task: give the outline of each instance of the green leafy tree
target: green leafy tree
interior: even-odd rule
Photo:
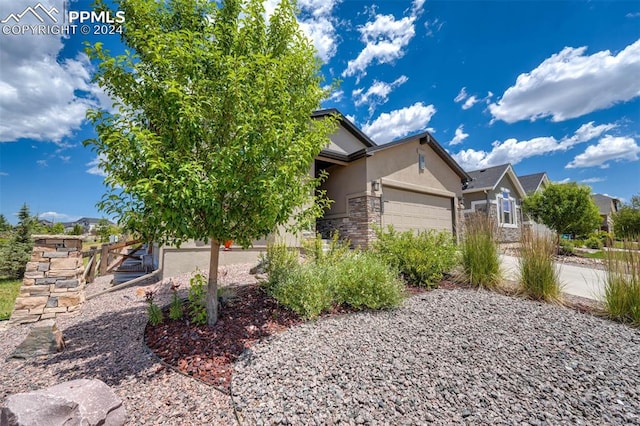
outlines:
[[[629,239],[640,238],[640,195],[634,195],[631,199],[630,203],[623,205],[617,213],[613,215],[614,227],[614,233],[617,238],[624,238]]]
[[[534,193],[523,200],[523,211],[531,216],[535,221],[543,223],[558,234],[566,234],[583,235],[591,233],[598,228],[601,222],[598,208],[591,195],[590,187],[573,183],[549,184],[543,191]]]
[[[70,233],[72,235],[81,235],[84,233],[84,229],[82,225],[76,223]]]
[[[58,222],[59,223],[55,223],[51,228],[51,234],[60,235],[64,234],[64,226],[62,223]]]
[[[208,323],[217,322],[217,274],[220,243],[230,239],[247,248],[254,240],[274,232],[279,225],[306,226],[328,205],[322,193],[314,192],[320,182],[309,173],[314,158],[329,141],[328,137],[335,129],[335,119],[311,120],[310,116],[327,94],[321,87],[320,66],[311,43],[300,30],[295,15],[295,6],[291,0],[282,0],[267,22],[261,0],[225,0],[219,3],[202,0],[168,0],[164,2],[150,2],[146,0],[123,0],[114,2],[127,16],[122,38],[132,51],[113,58],[98,42],[87,51],[97,65],[96,82],[114,99],[119,101],[117,112],[91,111],[87,116],[96,128],[98,138],[87,142],[99,155],[109,189],[99,205],[102,210],[119,218],[125,229],[134,230],[146,240],[179,245],[187,239],[208,239],[211,243],[207,296]]]
[[[2,214],[0,214],[0,232],[5,232],[11,230],[12,228],[10,224],[7,220],[5,216]]]
[[[103,218],[98,221],[95,228],[96,235],[100,237],[100,241],[104,243],[109,241],[111,230],[111,223],[107,219]]]
[[[18,222],[13,231],[11,239],[8,245],[3,248],[0,254],[0,276],[4,276],[12,278],[22,278],[24,274],[25,268],[30,256],[33,243],[31,239],[32,228],[34,221],[30,214],[28,206],[24,203],[18,214]]]

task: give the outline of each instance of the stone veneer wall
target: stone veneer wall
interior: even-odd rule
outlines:
[[[53,318],[60,313],[72,312],[78,310],[85,299],[85,282],[83,276],[82,249],[82,237],[63,235],[34,235],[35,242],[30,260],[27,264],[22,286],[16,300],[11,318],[12,322],[22,323],[33,322],[43,319]]]
[[[316,221],[316,231],[321,234],[322,238],[331,238],[334,231],[338,231],[340,238],[350,239],[352,247],[367,247],[369,243],[375,240],[375,235],[374,226],[381,224],[381,217],[380,198],[375,196],[366,195],[348,199],[348,204],[347,208],[348,216],[340,218],[321,218]]]
[[[522,216],[523,215],[519,214],[517,227],[508,227],[498,226],[498,241],[502,243],[513,242],[519,242],[521,238],[522,226]],[[490,216],[495,220],[497,220],[497,206],[494,204],[490,204]],[[469,216],[474,213],[467,213],[463,216],[465,217],[464,221],[469,220]]]

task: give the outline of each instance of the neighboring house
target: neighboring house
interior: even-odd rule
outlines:
[[[521,208],[521,200],[525,197],[526,193],[513,169],[510,163],[468,172],[472,180],[463,191],[465,213],[478,212],[484,212],[495,218],[500,231],[499,238],[501,242],[508,242],[519,241],[523,223],[523,218]]]
[[[539,191],[543,191],[550,182],[545,171],[540,173],[531,174],[517,177],[521,185],[527,195],[530,195]],[[523,213],[523,227],[529,227],[534,232],[540,235],[548,235],[554,232],[543,224],[535,221],[527,215]]]
[[[410,230],[445,230],[457,237],[459,233],[458,205],[462,195],[462,186],[471,178],[464,171],[427,131],[423,133],[382,145],[377,145],[334,108],[317,112],[312,116],[317,119],[334,113],[339,119],[339,128],[331,137],[331,142],[316,159],[313,169],[317,177],[322,169],[329,175],[321,187],[333,202],[330,208],[316,223],[316,230],[326,239],[336,230],[341,236],[350,239],[354,246],[367,246],[375,237],[375,226],[386,228],[389,224],[399,231]]]
[[[615,198],[600,194],[594,194],[593,198],[595,202],[598,207],[599,211],[602,221],[601,225],[600,230],[607,232],[613,232],[613,215],[618,212],[620,204],[620,200]]]

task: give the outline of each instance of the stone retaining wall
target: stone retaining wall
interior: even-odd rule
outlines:
[[[35,241],[30,261],[26,266],[26,270],[20,292],[16,300],[11,318],[11,322],[20,323],[34,322],[42,319],[55,318],[58,313],[72,312],[78,310],[85,299],[85,282],[83,278],[82,247],[82,237],[63,235],[34,235]]]

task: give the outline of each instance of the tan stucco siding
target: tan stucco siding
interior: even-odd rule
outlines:
[[[343,127],[339,126],[335,133],[330,136],[331,141],[325,150],[333,152],[347,155],[360,150],[365,147],[361,141]]]
[[[405,143],[391,148],[378,151],[372,156],[367,159],[367,182],[383,178],[418,186],[424,189],[429,188],[439,193],[446,192],[454,193],[457,197],[461,195],[461,184],[460,177],[427,145],[420,145],[418,138],[413,142]],[[420,172],[418,161],[419,152],[423,153],[425,158],[425,169]]]
[[[350,195],[361,194],[367,190],[366,179],[365,181],[366,171],[366,159],[362,158],[353,162],[346,166],[335,165],[327,169],[329,176],[325,182],[321,185],[321,189],[326,190],[328,198],[334,201],[329,210],[325,212],[325,216],[330,215],[343,214],[347,214],[347,197]]]

